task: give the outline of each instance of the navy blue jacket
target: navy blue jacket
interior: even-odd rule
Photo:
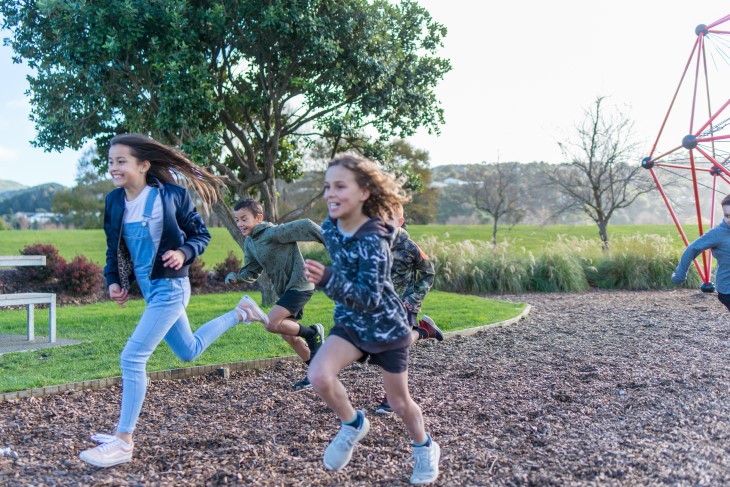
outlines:
[[[325,294],[335,301],[334,323],[344,326],[355,334],[357,338],[355,345],[369,353],[375,353],[395,347],[407,346],[411,329],[408,324],[406,311],[394,288],[391,278],[392,257],[390,250],[394,229],[377,218],[369,219],[352,237],[346,237],[338,231],[336,222],[328,217],[322,224],[322,235],[332,260],[332,267],[327,267],[319,286],[324,289]]]
[[[158,188],[162,204],[163,221],[161,238],[156,254],[150,279],[187,277],[189,266],[197,256],[201,255],[210,241],[211,237],[202,218],[198,213],[187,190],[179,185],[168,183],[162,183],[155,179],[149,184]],[[104,270],[107,286],[120,283],[117,258],[122,235],[123,216],[125,211],[125,193],[123,188],[117,188],[106,196],[104,220],[104,228],[107,242],[106,263]],[[186,258],[183,267],[177,270],[163,266],[162,255],[169,250],[181,250]]]

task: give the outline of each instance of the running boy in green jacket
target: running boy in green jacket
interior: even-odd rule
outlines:
[[[324,340],[324,327],[319,323],[309,326],[300,326],[304,307],[314,293],[314,285],[305,278],[304,271],[303,258],[297,242],[302,241],[314,241],[324,244],[320,227],[309,219],[302,219],[278,225],[263,221],[263,209],[258,201],[251,199],[244,199],[234,206],[235,223],[246,238],[244,242],[244,267],[237,273],[231,272],[225,278],[225,284],[240,282],[254,283],[264,270],[270,279],[279,298],[268,314],[268,323],[264,323],[268,332],[280,334],[285,341],[290,344],[299,357],[308,365]],[[310,388],[311,385],[306,377],[294,385],[295,390]],[[252,302],[252,306],[263,314],[257,304]]]

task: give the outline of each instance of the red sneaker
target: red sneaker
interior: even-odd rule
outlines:
[[[435,323],[431,318],[424,314],[419,324],[419,329],[424,330],[427,334],[429,338],[433,338],[439,341],[443,341],[444,335],[442,331],[437,327]]]

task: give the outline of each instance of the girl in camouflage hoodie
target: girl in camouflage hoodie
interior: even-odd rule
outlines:
[[[331,268],[312,260],[305,261],[305,275],[335,301],[334,327],[309,368],[309,379],[318,394],[342,421],[341,429],[326,449],[323,461],[327,469],[336,471],[346,467],[355,446],[369,431],[369,423],[364,410],[355,411],[338,376],[342,369],[355,362],[367,359],[382,368],[383,384],[393,409],[403,421],[413,441],[415,464],[411,478],[412,483],[431,483],[438,477],[439,446],[425,431],[421,409],[411,398],[408,388],[408,348],[411,342],[411,328],[408,324],[406,310],[394,289],[390,274],[392,259],[390,249],[394,232],[393,227],[385,223],[392,206],[405,200],[397,183],[392,177],[380,171],[373,161],[351,155],[342,155],[330,162],[325,177],[324,195],[330,216],[322,223],[322,233],[332,260]]]

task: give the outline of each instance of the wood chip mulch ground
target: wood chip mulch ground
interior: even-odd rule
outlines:
[[[687,290],[653,292],[593,292],[577,294],[531,294],[501,298],[532,303],[532,314],[520,323],[442,342],[422,342],[411,349],[411,391],[424,410],[427,428],[442,447],[440,485],[729,485],[730,477],[730,315],[715,297]],[[372,366],[353,366],[341,375],[355,405],[370,410],[371,432],[356,450],[349,466],[339,474],[324,470],[321,457],[339,423],[312,391],[290,392],[291,385],[306,373],[302,364],[284,362],[272,368],[232,373],[229,379],[212,376],[152,383],[137,430],[134,462],[103,471],[78,461],[78,452],[93,445],[88,438],[94,432],[112,432],[117,419],[120,388],[80,392],[0,403],[0,484],[5,485],[398,485],[407,484],[412,466],[406,433],[399,419],[372,414],[381,393],[378,370]]]

